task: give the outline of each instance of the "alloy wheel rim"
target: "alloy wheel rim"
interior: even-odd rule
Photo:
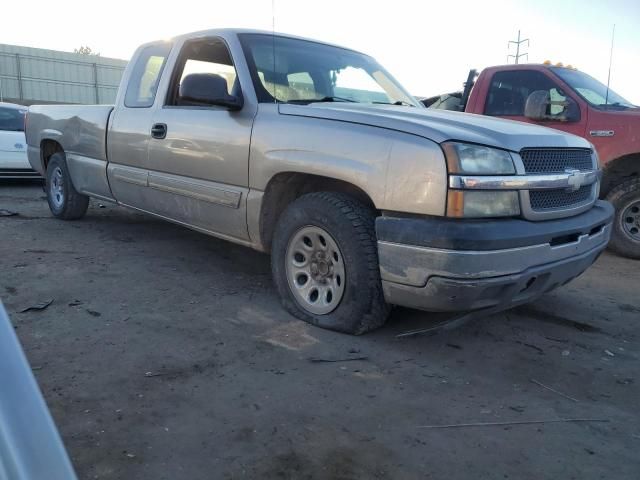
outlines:
[[[59,167],[55,167],[54,171],[52,173],[50,190],[51,194],[51,200],[55,207],[59,208],[63,205],[64,201],[64,180],[62,171]]]
[[[640,200],[631,203],[624,209],[621,217],[621,221],[624,232],[633,240],[640,242]]]
[[[318,315],[323,315],[332,312],[339,304],[344,294],[346,278],[346,271],[342,254],[335,240],[327,231],[320,227],[314,226],[305,226],[297,231],[289,241],[285,258],[287,279],[291,290],[296,300],[301,307],[310,313]]]

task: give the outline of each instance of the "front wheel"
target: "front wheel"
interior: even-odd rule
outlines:
[[[612,238],[609,245],[612,250],[626,257],[636,259],[640,259],[640,178],[634,178],[618,185],[607,195],[607,200],[611,202],[615,209],[615,214],[613,227]]]
[[[46,188],[47,200],[51,211],[54,216],[66,220],[74,220],[83,217],[88,209],[89,197],[77,192],[72,183],[68,169],[64,153],[55,153],[51,157],[48,163],[46,171]]]
[[[298,318],[320,327],[352,334],[361,334],[379,327],[384,324],[389,312],[389,307],[384,300],[380,278],[375,231],[375,215],[371,209],[347,195],[330,192],[318,192],[304,195],[289,205],[278,221],[272,244],[272,273],[285,309]]]

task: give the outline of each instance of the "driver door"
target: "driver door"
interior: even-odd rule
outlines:
[[[148,146],[149,191],[153,212],[184,224],[226,237],[248,240],[246,216],[246,198],[248,191],[248,165],[251,130],[254,114],[252,107],[246,104],[241,110],[233,111],[221,106],[195,106],[180,98],[180,84],[189,74],[202,73],[222,76],[227,81],[228,95],[242,95],[231,54],[224,40],[216,36],[184,42],[182,46],[164,101],[156,110],[152,122],[154,127],[162,126],[164,133],[151,138]]]

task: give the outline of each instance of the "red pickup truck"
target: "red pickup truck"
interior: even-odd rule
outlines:
[[[603,177],[600,196],[615,205],[616,213],[610,247],[615,251],[627,257],[640,259],[640,107],[634,105],[591,76],[572,67],[545,63],[496,66],[484,69],[479,75],[472,69],[462,91],[428,98],[422,101],[428,107],[499,117],[547,126],[583,137],[592,143],[596,150],[603,170]]]

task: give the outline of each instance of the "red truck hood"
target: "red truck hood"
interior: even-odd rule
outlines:
[[[505,148],[516,152],[526,147],[562,147],[589,148],[590,144],[583,138],[556,130],[531,124],[466,113],[399,106],[378,105],[351,103],[315,103],[307,105],[279,104],[280,114],[302,116],[360,124],[399,131],[421,136],[439,143],[449,140],[455,140]]]

